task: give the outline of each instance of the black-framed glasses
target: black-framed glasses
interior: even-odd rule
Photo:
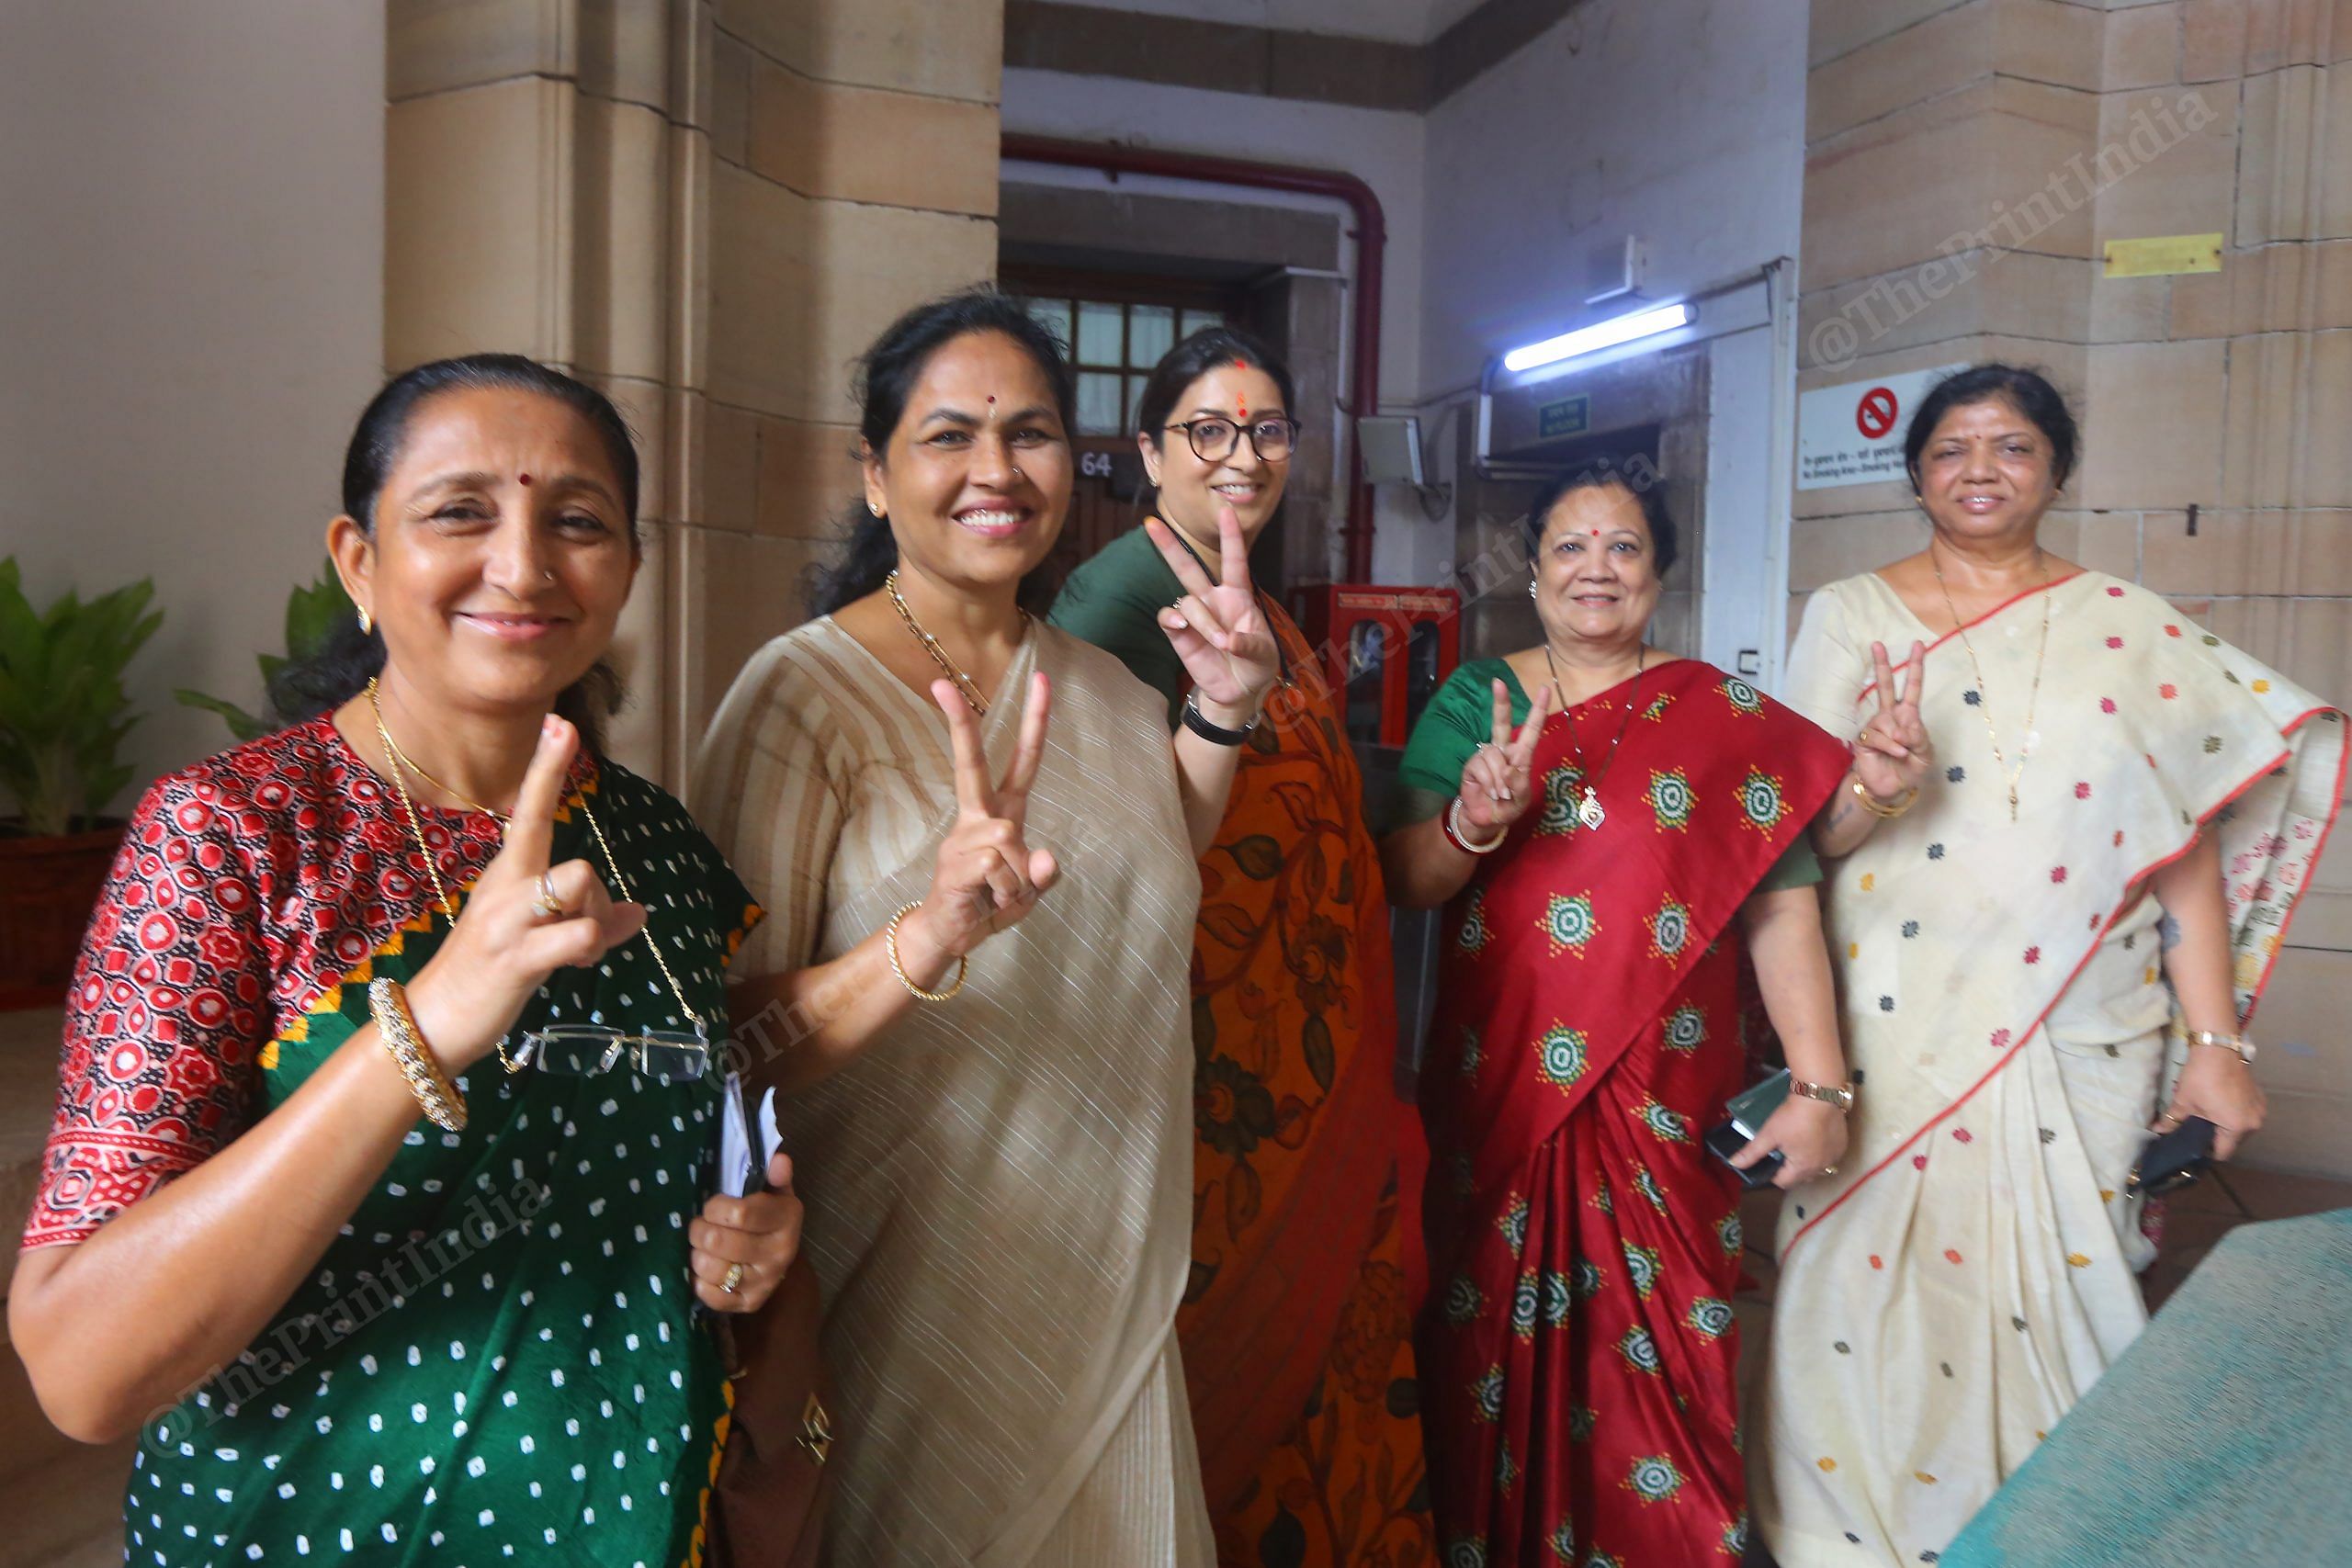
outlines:
[[[708,1070],[712,1047],[701,1031],[650,1030],[627,1032],[600,1025],[556,1025],[526,1033],[516,1056],[523,1064],[536,1063],[542,1070],[570,1076],[592,1076],[611,1071],[625,1058],[639,1075],[662,1083],[695,1081]]]
[[[1285,417],[1268,417],[1250,422],[1246,427],[1228,418],[1211,416],[1167,425],[1165,429],[1183,431],[1193,450],[1203,461],[1216,462],[1229,458],[1235,452],[1245,428],[1252,449],[1261,461],[1273,462],[1289,459],[1295,449],[1300,423]]]

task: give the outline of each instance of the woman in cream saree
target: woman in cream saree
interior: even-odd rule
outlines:
[[[1168,763],[1164,708],[1109,656],[1048,627],[1034,626],[989,707],[982,733],[993,770],[1006,764],[1033,668],[1052,679],[1052,732],[1028,805],[1027,830],[1071,868],[1018,926],[975,950],[955,1002],[909,1010],[877,1046],[830,1078],[779,1101],[779,1124],[808,1208],[803,1243],[827,1297],[825,1349],[842,1397],[828,1561],[856,1564],[1208,1563],[1175,1549],[1188,1529],[1207,1532],[1172,1324],[1189,1264],[1192,1145],[1188,967],[1197,883]],[[770,917],[739,961],[742,973],[785,973],[839,956],[925,893],[938,845],[956,810],[948,748],[936,714],[828,617],[769,644],[743,671],[716,721],[696,780],[702,819],[770,899]],[[752,1051],[793,1048],[790,1019],[738,1026]]]
[[[1934,754],[1914,802],[1832,865],[1826,911],[1859,1102],[1843,1173],[1794,1192],[1781,1213],[1773,1335],[1751,1482],[1765,1539],[1785,1566],[1928,1562],[2146,1324],[2134,1272],[2153,1257],[2126,1180],[2188,1049],[2165,965],[2165,915],[2152,888],[2167,868],[2218,847],[2237,1020],[2252,1013],[2335,812],[2346,761],[2343,716],[2134,585],[2053,562],[2052,578],[1938,637],[1879,572],[1832,583],[1811,601],[1792,662],[1789,701],[1834,733],[1852,736],[1879,711],[1871,646],[1928,645],[1911,673]],[[2021,722],[2038,678],[2038,718]]]
[[[825,1559],[838,1568],[1205,1568],[1215,1556],[1174,1331],[1191,1239],[1193,1074],[1188,976],[1200,853],[1224,811],[1239,747],[1278,673],[1235,520],[1223,518],[1218,582],[1159,529],[1154,537],[1186,591],[1159,623],[1193,682],[1182,728],[1171,741],[1164,705],[1111,656],[1033,620],[1022,607],[1070,505],[1075,396],[1059,344],[1018,302],[985,288],[915,308],[886,331],[863,360],[861,443],[866,494],[808,623],[754,654],[715,718],[697,772],[695,803],[774,912],[731,989],[754,1077],[785,1090],[781,1131],[804,1178],[805,1246],[829,1302],[821,1341],[840,1393]]]

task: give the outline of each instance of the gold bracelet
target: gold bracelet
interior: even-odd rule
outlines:
[[[920,898],[900,908],[887,925],[886,931],[886,953],[893,974],[908,992],[919,999],[931,1002],[943,1002],[953,998],[963,988],[968,965],[967,955],[958,954],[954,984],[943,991],[928,990],[915,984],[904,970],[898,949],[898,937],[903,918],[922,906]]]
[[[1865,809],[1881,819],[1891,820],[1901,817],[1912,807],[1919,793],[1918,785],[1911,786],[1895,803],[1890,804],[1879,801],[1857,776],[1849,786]]]
[[[468,1118],[465,1102],[424,1042],[406,1000],[404,987],[388,977],[379,976],[370,981],[368,990],[371,1008],[381,1038],[427,1118],[447,1132],[462,1132]]]

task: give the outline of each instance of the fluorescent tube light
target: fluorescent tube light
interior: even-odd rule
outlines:
[[[1546,366],[1684,327],[1694,321],[1696,311],[1688,303],[1679,303],[1613,319],[1510,351],[1503,356],[1504,368],[1514,373]]]

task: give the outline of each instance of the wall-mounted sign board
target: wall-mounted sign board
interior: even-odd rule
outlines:
[[[1843,384],[1802,393],[1799,401],[1799,446],[1797,489],[1804,491],[1905,479],[1902,450],[1911,412],[1932,386],[1965,366],[1948,366]]]
[[[1544,404],[1538,410],[1538,439],[1546,440],[1585,434],[1591,428],[1589,396],[1580,394]]]
[[[2105,249],[2105,277],[2126,278],[2219,272],[2222,269],[2224,236],[2219,233],[2108,241]]]

